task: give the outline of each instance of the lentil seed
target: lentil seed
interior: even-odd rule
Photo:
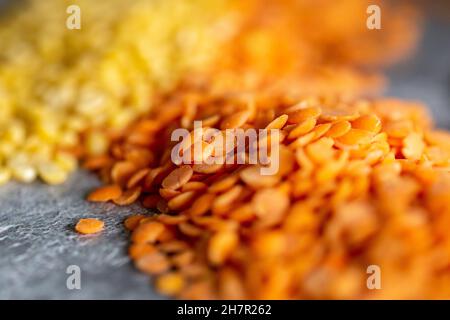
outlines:
[[[77,223],[75,227],[76,231],[82,234],[92,234],[100,232],[103,228],[104,226],[104,222],[97,219],[92,218],[88,218],[86,219],[80,219]]]

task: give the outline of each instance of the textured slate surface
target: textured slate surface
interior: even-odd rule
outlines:
[[[140,206],[128,207],[118,207],[112,204],[92,204],[85,201],[83,196],[99,183],[95,176],[86,172],[77,172],[63,187],[47,186],[40,183],[25,186],[18,183],[12,183],[0,189],[0,298],[40,299],[88,299],[92,298],[105,299],[154,299],[158,297],[152,292],[149,279],[132,268],[126,256],[127,234],[122,225],[123,218],[135,212],[145,212]],[[74,223],[81,217],[96,217],[105,221],[106,228],[101,234],[81,236],[73,232]],[[81,270],[81,290],[68,290],[66,284],[67,277],[66,270],[69,265],[78,265]]]
[[[57,187],[47,186],[37,182],[31,185],[12,183],[0,188],[0,299],[143,299],[154,299],[161,298],[152,291],[149,279],[132,268],[126,255],[127,235],[122,226],[123,218],[132,213],[145,211],[137,206],[128,208],[118,207],[111,204],[101,205],[87,203],[84,199],[85,194],[99,183],[94,175],[82,171],[75,174],[65,185]],[[449,25],[434,23],[428,29],[423,45],[416,56],[390,71],[391,87],[386,94],[428,102],[440,126],[450,128],[450,105],[449,101],[450,73],[450,42],[447,37],[450,32]],[[100,217],[106,222],[106,230],[97,236],[79,236],[72,231],[74,223],[81,217]],[[78,265],[81,269],[81,290],[68,290],[66,286],[66,268],[70,265]]]
[[[392,68],[388,73],[390,84],[386,94],[392,96],[413,100],[422,101],[428,105],[437,125],[440,127],[450,129],[450,21],[445,22],[442,20],[431,21],[431,18],[427,25],[425,34],[422,42],[415,55]]]

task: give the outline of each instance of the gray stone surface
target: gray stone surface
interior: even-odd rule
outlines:
[[[152,291],[149,279],[133,269],[126,255],[127,235],[122,226],[123,219],[131,213],[144,212],[139,206],[129,207],[117,207],[111,204],[89,204],[84,199],[86,193],[100,183],[94,175],[81,171],[72,176],[66,184],[57,187],[47,186],[37,182],[30,185],[12,183],[0,188],[0,299],[154,299],[161,298]],[[449,25],[434,23],[429,26],[424,42],[416,56],[388,72],[392,80],[388,94],[423,101],[429,104],[440,126],[450,128],[450,107],[449,100],[450,58]],[[81,236],[73,232],[74,223],[81,217],[95,217],[103,219],[106,223],[106,228],[101,234],[93,236]],[[81,269],[81,290],[68,290],[66,286],[66,268],[70,265],[78,265]]]
[[[390,84],[386,93],[387,95],[412,100],[417,100],[425,103],[430,109],[432,115],[436,123],[440,127],[450,129],[450,21],[437,20],[433,21],[430,18],[426,26],[426,30],[420,46],[415,55],[393,67],[387,74],[389,78]]]
[[[0,189],[0,299],[140,299],[152,299],[159,298],[152,292],[148,277],[134,270],[127,257],[126,252],[128,235],[122,224],[124,218],[132,213],[140,213],[146,210],[138,206],[118,207],[112,204],[92,204],[84,200],[86,194],[100,183],[95,176],[86,172],[80,171],[72,176],[70,180],[62,186],[48,186],[37,182],[30,185],[12,183]],[[106,227],[101,234],[80,236],[73,231],[74,225],[78,219],[83,217],[91,217],[103,219]],[[81,270],[81,290],[69,290],[66,285],[67,276],[66,271],[69,265],[78,265]]]

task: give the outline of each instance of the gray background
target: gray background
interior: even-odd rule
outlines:
[[[421,101],[427,104],[437,125],[442,128],[450,129],[450,16],[447,21],[430,19],[426,25],[425,33],[416,53],[413,56],[391,68],[387,73],[390,81],[390,85],[387,89],[386,95],[399,97],[404,99]]]
[[[117,207],[111,204],[91,204],[84,200],[86,194],[100,183],[95,175],[79,170],[65,185],[55,187],[42,184],[38,182],[28,185],[13,183],[0,187],[0,299],[155,299],[162,298],[152,291],[149,278],[133,269],[126,255],[127,240],[128,236],[122,225],[123,218],[132,213],[145,212],[137,206],[129,207]],[[424,40],[417,53],[413,58],[403,62],[387,73],[391,79],[391,86],[387,93],[389,95],[424,101],[429,105],[439,126],[450,128],[450,106],[449,102],[450,70],[450,56],[449,25],[438,21],[428,22]],[[95,217],[103,219],[107,227],[100,235],[80,236],[73,231],[74,224],[80,217]],[[81,290],[67,290],[66,285],[66,268],[70,265],[78,265],[81,269]]]

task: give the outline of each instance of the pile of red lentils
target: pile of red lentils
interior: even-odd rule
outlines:
[[[85,167],[98,171],[107,185],[90,193],[90,201],[112,201],[120,206],[139,201],[154,214],[131,216],[125,222],[126,228],[132,231],[129,255],[139,270],[154,276],[156,287],[162,294],[188,299],[284,299],[450,298],[450,237],[447,230],[450,225],[450,133],[434,129],[425,108],[420,104],[390,99],[348,99],[334,95],[318,96],[287,94],[261,87],[254,91],[217,92],[205,86],[186,86],[165,97],[149,116],[136,123],[112,144],[110,154],[86,159]],[[279,171],[274,175],[261,175],[260,164],[205,164],[214,141],[201,140],[200,157],[205,163],[174,165],[170,156],[175,143],[170,138],[174,129],[184,128],[192,132],[194,120],[202,120],[203,126],[223,131],[227,129],[279,129]],[[371,290],[367,287],[368,267],[374,265],[381,269],[382,290]]]
[[[383,98],[367,98],[379,91],[383,76],[378,73],[361,72],[360,66],[377,65],[397,59],[409,51],[417,37],[417,16],[409,6],[398,9],[383,7],[383,14],[389,17],[381,32],[369,32],[365,26],[367,0],[327,1],[320,6],[307,1],[284,0],[263,5],[258,1],[249,1],[240,6],[249,16],[212,71],[206,75],[192,74],[172,92],[156,98],[151,112],[111,139],[109,153],[85,158],[84,167],[98,172],[105,185],[89,194],[88,200],[126,205],[137,202],[149,210],[149,215],[139,214],[127,218],[123,224],[131,233],[129,255],[137,268],[151,276],[158,291],[166,296],[188,299],[384,299],[450,298],[450,237],[447,230],[450,225],[450,133],[434,128],[426,108],[419,103]],[[208,158],[216,156],[215,139],[196,136],[193,130],[194,121],[201,121],[204,127],[213,128],[224,134],[227,129],[278,129],[279,135],[266,138],[277,145],[277,174],[263,176],[260,165],[249,162],[249,149],[231,154],[245,160],[210,164]],[[198,139],[183,145],[183,152],[189,149],[200,162],[193,164],[174,164],[171,156],[177,142],[171,141],[171,133],[182,128]],[[104,226],[98,221],[82,221],[81,229],[96,233]],[[378,270],[382,288],[375,290],[368,283],[371,270]]]

